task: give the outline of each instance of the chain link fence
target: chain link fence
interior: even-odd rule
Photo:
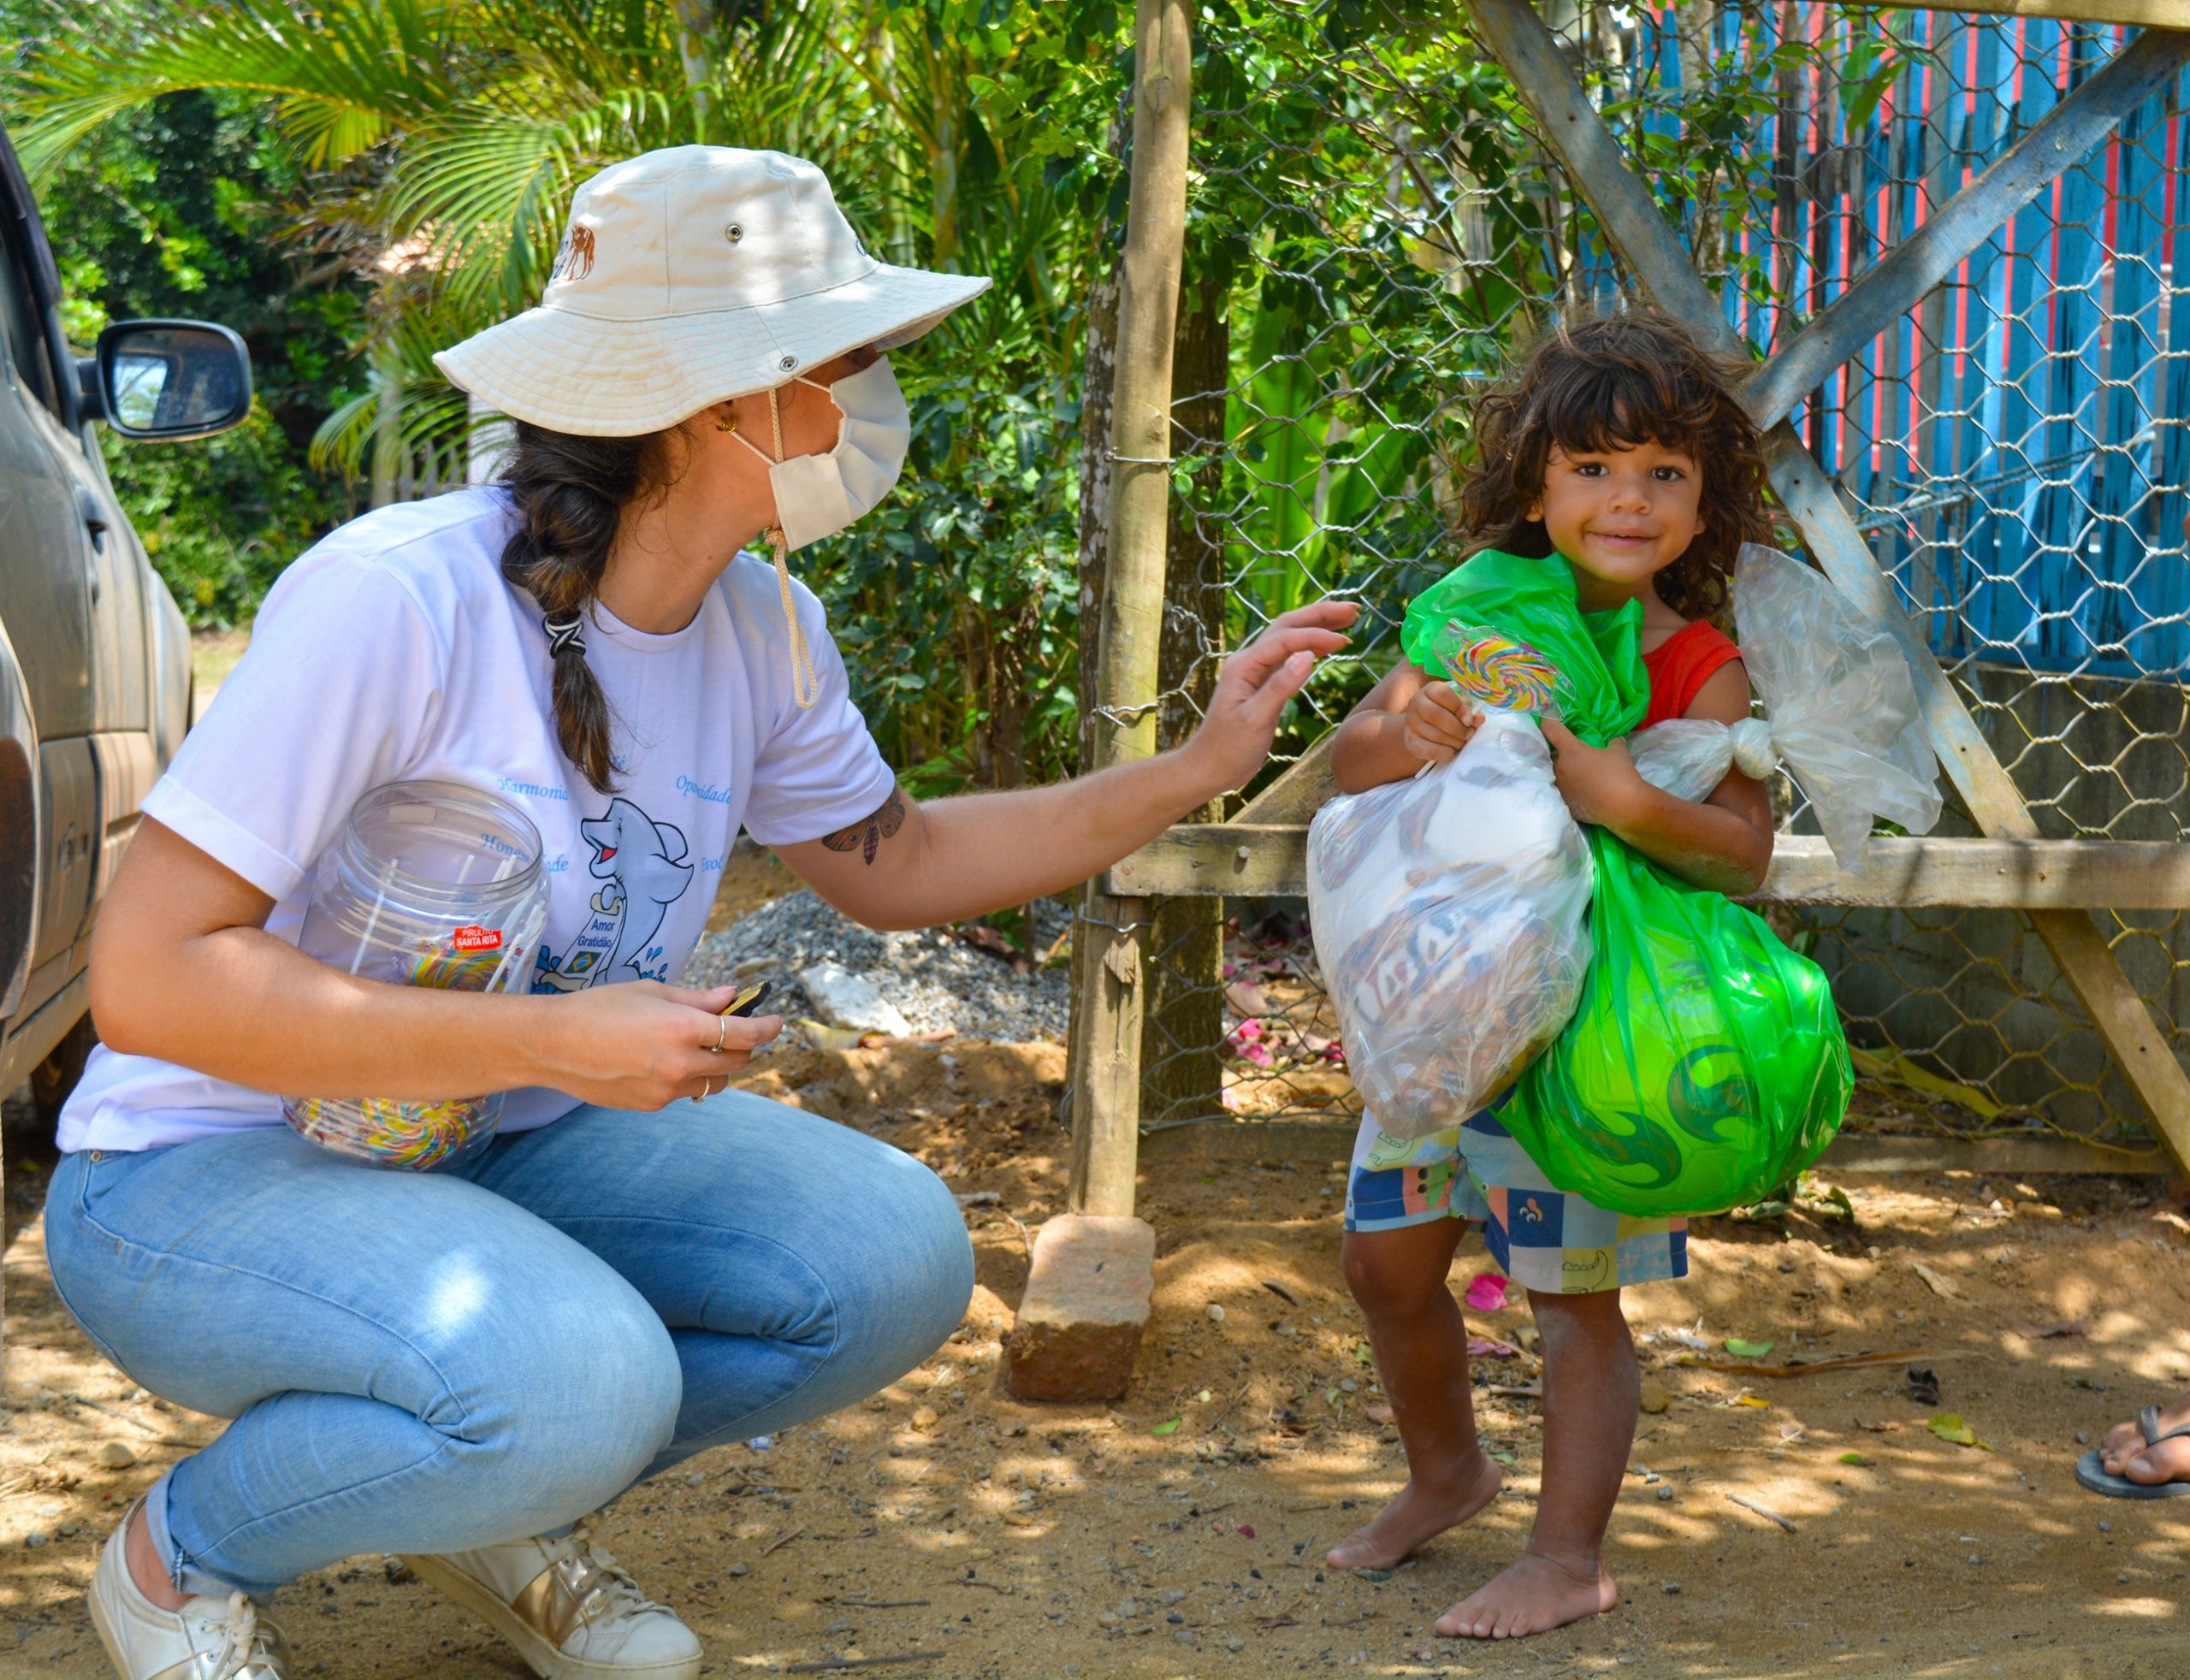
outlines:
[[[1295,707],[1277,769],[1335,725],[1392,660],[1406,601],[1457,562],[1451,493],[1472,397],[1554,312],[1618,308],[1631,292],[1574,186],[1537,145],[1503,71],[1458,19],[1352,4],[1302,5],[1289,32],[1233,30],[1207,12],[1197,27],[1193,163],[1176,370],[1164,734],[1182,738],[1222,656],[1281,611],[1328,592],[1364,605],[1350,654],[1326,665]],[[2190,573],[2182,529],[2190,441],[2190,146],[2179,83],[2069,170],[1804,403],[1794,417],[2049,837],[2181,840],[2190,771]],[[2114,26],[1798,3],[1560,7],[1542,12],[1748,340],[1768,353],[1903,240],[2125,42]],[[1865,1070],[1965,1128],[2045,1125],[2094,1135],[2135,1127],[2140,1109],[2041,944],[2020,916],[2003,912],[1802,910],[1774,917],[1829,973]],[[1142,1121],[1347,1115],[1356,1107],[1299,901],[1165,901],[1153,915]],[[2171,1024],[2182,1017],[2190,949],[2181,914],[2099,913],[2131,979]],[[1786,802],[1790,830],[1814,832],[1797,802]],[[1941,833],[1975,831],[1952,809]]]

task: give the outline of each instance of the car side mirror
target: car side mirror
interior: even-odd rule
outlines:
[[[208,436],[233,428],[248,417],[253,396],[249,352],[236,332],[216,323],[183,319],[140,319],[113,323],[102,331],[93,356],[79,359],[79,378],[84,408],[89,417],[105,421],[124,437],[175,441]]]

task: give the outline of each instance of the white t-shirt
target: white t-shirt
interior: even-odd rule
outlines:
[[[553,728],[550,659],[537,606],[504,581],[499,561],[515,517],[506,493],[489,487],[380,509],[338,529],[291,565],[269,595],[247,651],[145,802],[145,812],[273,897],[267,932],[296,941],[319,859],[363,793],[394,779],[444,778],[494,791],[522,807],[542,831],[551,906],[532,980],[535,991],[678,974],[703,929],[740,822],[763,844],[811,841],[868,815],[887,799],[894,780],[855,707],[820,602],[801,586],[796,601],[820,678],[818,704],[797,707],[778,586],[770,564],[746,555],[731,563],[690,625],[666,636],[630,629],[596,603],[585,626],[586,657],[610,704],[618,792],[598,795],[563,755]],[[97,1049],[62,1115],[57,1141],[63,1149],[145,1150],[238,1127],[282,1124],[277,1097],[169,1062]],[[533,1088],[509,1094],[500,1124],[512,1132],[546,1124],[577,1105],[565,1092]],[[624,902],[615,946],[602,957],[595,901],[609,878]],[[566,967],[589,928],[583,973]]]

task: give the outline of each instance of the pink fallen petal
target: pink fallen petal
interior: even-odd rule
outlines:
[[[1242,1058],[1253,1065],[1266,1068],[1273,1065],[1275,1058],[1270,1049],[1265,1045],[1259,1043],[1252,1043],[1244,1046],[1240,1053]]]
[[[1519,1349],[1513,1345],[1499,1340],[1483,1338],[1470,1338],[1466,1351],[1471,1358],[1508,1358],[1518,1356]]]
[[[1469,1307],[1478,1311],[1495,1311],[1503,1309],[1507,1304],[1506,1280],[1501,1275],[1486,1272],[1476,1275],[1465,1292],[1465,1301]]]
[[[1222,979],[1228,981],[1236,978],[1239,973],[1237,965],[1228,962],[1222,964]]]
[[[1236,979],[1224,986],[1225,1001],[1234,1013],[1243,1016],[1254,1017],[1267,1015],[1270,1009],[1266,995],[1260,987],[1247,980]]]
[[[1228,1087],[1222,1091],[1220,1099],[1222,1106],[1228,1110],[1240,1110],[1245,1106],[1245,1100],[1237,1090]]]
[[[1252,1524],[1242,1523],[1237,1526],[1237,1533],[1243,1537],[1252,1540],[1256,1538],[1256,1531]]]

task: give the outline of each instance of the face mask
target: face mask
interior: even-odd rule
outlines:
[[[796,382],[826,392],[842,413],[838,440],[830,453],[784,458],[777,392],[768,392],[775,454],[772,460],[740,434],[739,438],[767,464],[779,524],[770,530],[792,654],[795,697],[802,709],[812,707],[818,695],[818,680],[795,610],[786,554],[846,529],[873,507],[894,484],[901,471],[910,439],[909,412],[886,358],[878,358],[869,367],[826,385],[802,378]]]

